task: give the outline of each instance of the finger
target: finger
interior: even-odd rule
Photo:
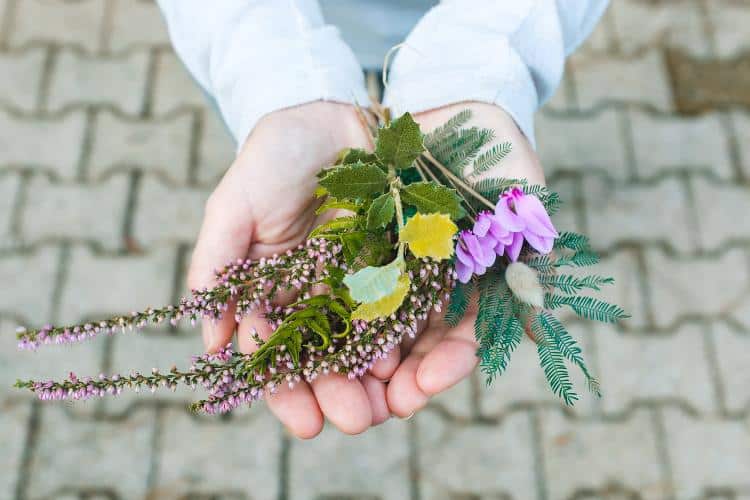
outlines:
[[[366,375],[360,380],[367,394],[370,404],[372,416],[372,426],[376,426],[386,421],[390,416],[390,412],[387,404],[386,395],[386,390],[387,384],[370,375]]]
[[[275,394],[267,394],[266,399],[268,407],[271,411],[293,435],[301,439],[310,439],[318,435],[323,427],[323,416],[310,386],[304,382],[300,382],[291,389],[286,385],[282,384]]]
[[[455,328],[449,330],[440,342],[424,356],[416,372],[416,381],[419,388],[426,396],[431,396],[443,391],[454,385],[470,374],[479,362],[476,355],[477,345],[474,336],[474,315],[466,315]]]
[[[372,413],[368,396],[363,386],[359,380],[350,380],[342,374],[331,373],[331,374],[317,378],[311,383],[313,392],[324,415],[338,428],[344,433],[354,435],[365,431],[372,424]]]
[[[373,365],[370,371],[371,375],[382,381],[387,381],[390,379],[397,368],[401,360],[400,347],[397,346],[387,354],[387,357],[378,359]]]
[[[406,418],[427,404],[429,395],[422,391],[417,382],[416,375],[420,364],[427,353],[439,343],[446,330],[441,325],[427,328],[419,337],[409,355],[405,357],[394,373],[387,387],[387,403],[392,413],[402,418]]]

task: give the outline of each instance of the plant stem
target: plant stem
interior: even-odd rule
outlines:
[[[450,180],[460,186],[460,187],[489,208],[494,210],[495,206],[492,203],[457,176],[452,173],[448,168],[443,165],[426,149],[423,154],[430,162],[438,168],[438,170]]]
[[[394,199],[394,202],[397,222],[400,234],[404,227],[404,221],[403,208],[400,196],[400,180],[396,174],[394,166],[389,166],[389,177],[391,178],[390,185],[391,193]],[[404,251],[404,244],[399,238],[398,254],[397,259],[403,263]]]

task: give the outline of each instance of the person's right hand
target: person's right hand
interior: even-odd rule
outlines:
[[[367,132],[353,106],[324,102],[315,102],[274,112],[261,119],[243,146],[236,159],[206,203],[204,218],[190,267],[188,283],[192,290],[214,285],[214,270],[239,258],[258,258],[286,251],[304,241],[314,227],[335,214],[315,215],[317,204],[312,194],[317,185],[316,173],[323,167],[332,164],[340,150],[347,147],[372,149]],[[314,437],[322,428],[324,415],[343,432],[357,434],[389,418],[385,382],[397,367],[398,355],[378,363],[364,379],[351,381],[342,375],[332,374],[316,379],[312,384],[298,383],[292,391],[283,384],[275,395],[266,396],[269,408],[293,434],[301,438]],[[249,336],[253,328],[265,339],[273,331],[260,313],[254,313],[235,324],[233,304],[219,322],[204,320],[203,337],[207,351],[215,351],[231,341],[233,333],[237,328],[239,349],[249,354],[258,348]]]

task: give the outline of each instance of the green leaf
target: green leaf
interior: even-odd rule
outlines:
[[[447,324],[454,328],[458,324],[465,314],[471,300],[475,287],[474,280],[467,283],[458,282],[451,292],[450,300],[446,309],[446,313],[444,319]]]
[[[367,232],[365,231],[348,231],[341,234],[339,238],[343,247],[344,254],[347,264],[350,264],[354,262],[364,245],[366,240]]]
[[[332,196],[339,199],[350,199],[365,198],[371,195],[382,193],[386,187],[386,174],[377,165],[358,162],[357,164],[343,166],[332,169],[319,181],[320,185]]]
[[[473,184],[472,187],[486,198],[492,202],[496,202],[501,194],[513,186],[522,186],[526,185],[526,180],[522,179],[490,178],[483,179]]]
[[[347,149],[345,154],[342,156],[341,163],[347,165],[352,164],[359,162],[366,163],[377,163],[378,160],[375,154],[366,151],[362,149],[354,148],[350,149]]]
[[[344,284],[349,288],[352,298],[358,302],[363,303],[373,303],[394,292],[398,283],[398,279],[401,274],[401,263],[398,259],[385,266],[377,267],[366,267],[353,274],[347,275],[343,280]]]
[[[407,185],[401,189],[401,198],[404,203],[415,206],[419,212],[426,213],[441,213],[448,214],[453,220],[459,220],[465,216],[465,212],[462,207],[460,198],[455,190],[437,184],[433,182],[418,182]]]
[[[343,200],[339,200],[332,197],[328,197],[315,211],[316,214],[320,214],[328,210],[337,209],[348,210],[353,212],[357,212],[361,206],[359,203],[351,201]]]
[[[585,288],[599,291],[601,286],[614,283],[614,279],[609,277],[604,277],[596,275],[591,275],[583,277],[579,277],[571,275],[561,275],[544,274],[539,277],[539,281],[543,286],[556,288],[567,294],[574,294]]]
[[[554,248],[565,248],[576,251],[590,249],[590,243],[588,237],[574,232],[561,232],[554,242]]]
[[[556,309],[565,306],[569,306],[577,315],[591,320],[603,322],[613,323],[629,317],[620,307],[589,296],[578,296],[547,294],[545,298],[545,307],[549,309]]]
[[[512,150],[512,144],[509,142],[503,142],[503,143],[495,145],[485,152],[478,155],[473,165],[472,171],[472,175],[479,175],[489,170],[507,156]]]
[[[378,231],[366,231],[365,239],[358,253],[350,264],[351,270],[355,271],[367,266],[378,266],[385,262],[392,260],[392,256],[393,246],[382,230]]]
[[[470,120],[472,113],[469,109],[465,109],[448,119],[445,123],[426,135],[424,143],[427,148],[431,150],[433,146],[443,141],[452,134],[456,133],[458,130]]]
[[[409,167],[424,150],[423,137],[418,125],[409,113],[406,113],[392,122],[390,126],[379,130],[376,146],[376,155],[384,164],[394,166],[397,170]]]
[[[367,215],[367,229],[375,229],[385,227],[392,221],[395,213],[395,205],[394,200],[390,192],[382,195],[375,199],[370,206]]]
[[[347,217],[338,217],[316,227],[310,234],[309,238],[324,237],[334,234],[338,235],[340,232],[349,231],[356,228],[361,221],[361,217],[353,216],[349,216]]]
[[[532,322],[532,330],[536,338],[538,355],[544,372],[550,386],[553,391],[558,397],[562,398],[567,405],[572,406],[580,397],[575,393],[565,362],[565,358],[552,338],[550,338],[544,326],[540,321],[541,315],[537,315]]]

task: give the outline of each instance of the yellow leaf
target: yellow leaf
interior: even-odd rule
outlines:
[[[399,278],[394,292],[374,302],[361,304],[352,314],[351,319],[361,319],[366,321],[370,321],[380,317],[387,317],[396,311],[402,304],[409,290],[411,283],[408,275],[402,274]]]
[[[447,259],[452,256],[454,247],[452,239],[458,228],[447,214],[434,213],[425,215],[418,213],[410,219],[400,233],[400,240],[407,243],[412,253],[418,257],[430,257],[438,260]]]

